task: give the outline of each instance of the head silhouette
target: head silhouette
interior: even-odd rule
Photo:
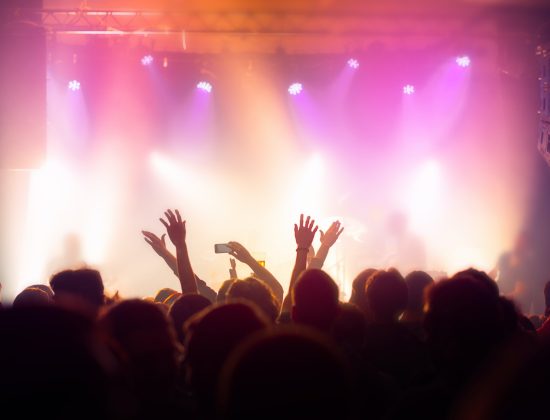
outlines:
[[[269,321],[261,311],[244,301],[216,305],[205,309],[192,317],[185,325],[186,349],[186,363],[189,383],[196,395],[200,410],[205,417],[212,414],[216,397],[216,388],[221,370],[229,354],[246,338],[256,332],[265,328],[269,325]]]
[[[186,294],[180,296],[171,306],[169,310],[169,314],[173,321],[178,338],[181,344],[183,343],[185,338],[183,326],[187,320],[197,313],[211,305],[210,301],[205,297],[198,294]]]
[[[104,302],[104,288],[102,279],[99,271],[92,269],[79,269],[75,270],[67,270],[54,274],[50,280],[50,285],[54,293],[54,297],[56,301],[61,300],[77,300],[87,305],[92,309],[97,310]]]
[[[279,314],[279,305],[274,295],[264,282],[253,277],[249,277],[243,280],[236,280],[232,283],[227,292],[226,299],[230,301],[237,299],[243,299],[252,302],[260,308],[268,318],[275,322]]]
[[[373,268],[367,268],[358,274],[355,278],[352,283],[352,293],[349,302],[357,305],[360,309],[365,310],[367,306],[366,302],[365,289],[365,285],[369,277],[374,274],[377,270]]]
[[[365,286],[365,293],[368,310],[368,315],[374,322],[396,322],[399,316],[405,309],[407,304],[408,294],[406,283],[400,274],[395,270],[382,271],[382,270],[373,274],[368,280]]]
[[[253,336],[234,351],[223,372],[220,383],[219,405],[223,418],[235,419],[250,418],[264,418],[271,419],[290,418],[294,419],[311,418],[346,418],[349,414],[349,406],[350,386],[348,369],[338,349],[322,334],[307,327],[288,326],[277,330],[266,330]]]
[[[328,274],[321,270],[315,269],[311,269],[303,272],[299,277],[293,291],[293,299],[292,318],[294,322],[306,325],[328,331],[332,323],[339,311],[339,292],[338,287],[334,281]]]

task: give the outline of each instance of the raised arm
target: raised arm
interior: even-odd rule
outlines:
[[[297,246],[296,251],[296,258],[294,268],[292,273],[288,291],[283,303],[281,310],[281,313],[290,312],[291,308],[291,295],[297,279],[302,272],[306,270],[307,264],[307,256],[316,232],[318,228],[315,224],[315,221],[308,216],[304,222],[304,217],[302,213],[300,216],[300,225],[294,225],[294,233]]]
[[[234,280],[238,278],[236,268],[236,261],[234,258],[230,258],[230,270],[229,268],[230,279],[232,279]]]
[[[244,246],[237,242],[229,242],[228,245],[233,251],[229,254],[249,266],[257,277],[266,283],[280,303],[283,298],[284,292],[283,288],[276,278],[272,274],[268,269],[264,267],[255,260],[250,253]]]
[[[308,266],[308,269],[313,268],[322,269],[327,256],[330,249],[335,243],[344,229],[339,221],[336,221],[331,224],[329,228],[326,232],[320,231],[320,238],[321,244],[314,258],[312,258]]]
[[[162,234],[160,238],[152,232],[146,231],[142,231],[144,238],[145,242],[150,245],[153,250],[163,259],[176,276],[178,276],[177,260],[175,256],[167,249],[165,241],[166,234]]]
[[[191,266],[186,243],[186,221],[182,221],[179,211],[175,209],[175,213],[168,209],[164,214],[165,214],[167,221],[161,218],[159,219],[166,228],[169,237],[176,249],[177,270],[182,292],[183,294],[190,293],[198,293],[196,280]]]

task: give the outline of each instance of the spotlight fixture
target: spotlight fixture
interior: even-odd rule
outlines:
[[[415,89],[413,85],[408,84],[403,87],[403,93],[407,95],[412,95],[415,91]]]
[[[72,80],[68,82],[68,89],[72,91],[76,91],[80,90],[80,82],[76,80]]]
[[[300,94],[303,88],[302,84],[298,82],[294,82],[296,83],[293,83],[289,86],[288,91],[290,94],[294,96]]]
[[[145,55],[145,56],[141,58],[141,64],[145,66],[148,66],[152,64],[154,60],[153,56],[151,55]]]
[[[350,58],[347,62],[348,66],[353,69],[357,69],[359,66],[359,62],[358,60],[354,58]]]
[[[459,66],[465,68],[469,66],[471,62],[469,57],[467,56],[460,56],[456,58],[456,62],[458,65]]]
[[[201,90],[210,93],[212,90],[212,85],[208,82],[204,81],[200,81],[197,85],[196,87]]]

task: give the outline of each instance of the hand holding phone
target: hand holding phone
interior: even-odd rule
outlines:
[[[215,253],[230,253],[232,252],[232,248],[227,244],[216,244],[214,245],[215,251]]]

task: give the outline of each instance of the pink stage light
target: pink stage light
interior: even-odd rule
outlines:
[[[297,82],[295,83],[293,83],[289,86],[288,91],[290,94],[294,96],[300,94],[303,88],[302,84]]]
[[[68,82],[68,89],[72,91],[76,91],[80,90],[80,82],[76,80],[72,80]]]
[[[347,62],[347,63],[350,68],[357,69],[359,66],[359,62],[358,60],[354,58],[350,58]]]
[[[456,58],[456,63],[461,67],[465,68],[469,66],[471,62],[469,57],[467,56],[460,56]]]
[[[152,55],[145,55],[145,56],[141,58],[141,64],[145,66],[151,65],[153,63],[154,59]]]
[[[408,84],[403,87],[403,93],[407,95],[412,95],[415,91],[415,89],[413,85]]]
[[[196,87],[201,90],[206,92],[209,93],[212,91],[212,85],[208,82],[204,81],[200,81],[197,85]]]

